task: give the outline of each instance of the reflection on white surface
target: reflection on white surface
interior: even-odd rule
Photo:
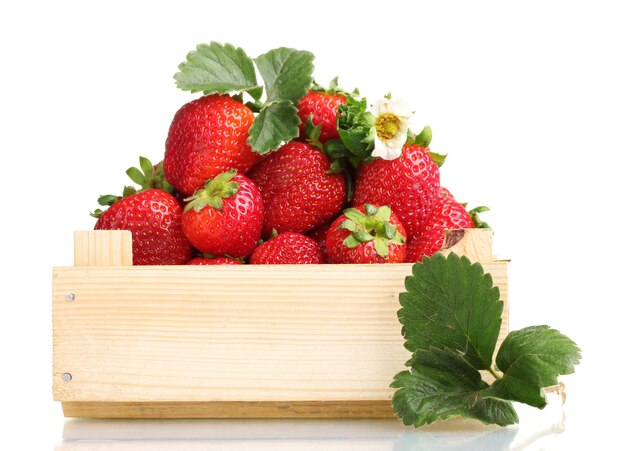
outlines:
[[[65,424],[62,443],[56,451],[83,450],[116,450],[120,451],[151,450],[276,450],[327,450],[331,451],[356,450],[387,450],[391,451],[418,450],[505,450],[517,435],[517,428],[486,427],[472,422],[446,422],[418,430],[414,430],[404,427],[396,420],[68,420]]]
[[[56,451],[89,451],[200,450],[246,451],[251,450],[297,451],[302,450],[416,451],[420,450],[435,451],[515,451],[541,449],[560,449],[543,446],[564,431],[565,414],[560,405],[550,405],[543,411],[518,406],[521,425],[503,428],[458,420],[451,420],[415,430],[403,426],[396,420],[164,420],[69,420],[65,422],[62,443],[56,447]]]

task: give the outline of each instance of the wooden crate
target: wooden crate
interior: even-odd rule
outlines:
[[[126,231],[75,232],[75,266],[53,269],[53,394],[67,417],[118,418],[268,418],[392,417],[390,381],[410,356],[404,348],[397,315],[399,293],[404,291],[404,278],[411,273],[412,264],[359,265],[132,266],[132,236]],[[501,341],[508,330],[507,261],[492,261],[490,230],[451,231],[447,236],[444,252],[457,252],[482,263],[500,289],[504,307]]]

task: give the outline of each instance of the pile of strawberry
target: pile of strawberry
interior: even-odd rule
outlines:
[[[131,230],[133,238],[133,261],[134,265],[221,264],[243,264],[397,263],[418,261],[442,248],[444,229],[486,227],[475,214],[487,208],[481,206],[469,213],[440,183],[439,167],[445,158],[430,151],[431,130],[427,126],[416,136],[407,127],[407,116],[389,96],[379,101],[373,111],[357,91],[348,93],[338,88],[335,79],[327,90],[313,83],[313,54],[281,47],[251,60],[242,49],[213,42],[199,46],[188,54],[175,77],[179,88],[204,95],[182,106],[175,114],[167,136],[163,161],[154,166],[147,158],[140,158],[140,168],[131,168],[126,172],[140,188],[126,187],[122,196],[102,195],[98,203],[109,208],[93,212],[98,219],[94,229]],[[257,84],[255,65],[265,84]]]

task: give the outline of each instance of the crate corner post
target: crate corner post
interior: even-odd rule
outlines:
[[[72,416],[67,400],[73,396],[69,387],[72,381],[72,368],[66,367],[64,360],[66,350],[68,345],[80,345],[80,343],[69,343],[66,338],[68,331],[67,315],[71,315],[71,310],[76,301],[80,301],[80,288],[64,285],[64,274],[76,268],[87,267],[117,267],[132,266],[132,235],[130,231],[124,230],[89,230],[85,231],[75,231],[73,236],[74,246],[74,265],[70,267],[53,267],[52,308],[53,338],[53,352],[52,385],[53,399],[61,402],[63,411],[65,416]]]

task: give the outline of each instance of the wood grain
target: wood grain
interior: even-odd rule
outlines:
[[[492,248],[492,239],[493,233],[491,229],[461,229],[457,230],[446,230],[444,233],[444,243],[440,252],[446,256],[453,252],[459,255],[463,255],[476,262],[485,263],[493,261]]]
[[[410,355],[404,348],[397,315],[399,293],[404,291],[404,278],[411,273],[411,264],[378,265],[174,266],[133,267],[121,265],[128,257],[79,258],[80,266],[53,269],[53,399],[63,401],[65,416],[145,418],[307,417],[312,418],[351,417],[388,418],[393,391],[388,385]],[[508,331],[507,262],[482,263],[500,289],[505,306],[500,342]],[[77,245],[98,249],[98,238],[78,236]],[[109,238],[109,246],[121,249],[120,255],[129,253],[123,236],[119,242]],[[88,266],[105,260],[108,266]],[[68,292],[74,295],[74,301],[67,301]],[[71,380],[63,380],[63,374],[71,374]]]
[[[124,230],[98,230],[94,231],[74,231],[74,266],[132,266],[132,235],[130,231]]]
[[[134,402],[63,402],[63,412],[66,417],[90,418],[317,418],[394,418],[390,401],[362,401],[320,401],[260,402],[256,401],[210,402]]]
[[[398,295],[403,289],[404,277],[411,273],[411,265],[356,265],[209,267],[148,267],[56,268],[53,275],[54,399],[65,401],[281,401],[376,400],[390,399],[389,382],[410,356],[404,348],[396,313],[399,307]],[[496,262],[484,265],[506,297],[506,263]],[[63,372],[72,374],[71,382],[61,380]],[[69,303],[64,297],[70,291],[76,299]]]

